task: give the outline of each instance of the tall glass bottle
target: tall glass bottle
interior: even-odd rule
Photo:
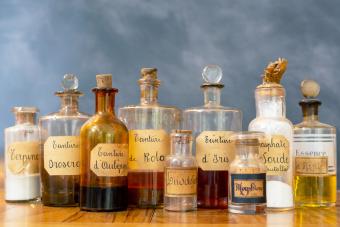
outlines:
[[[81,126],[90,117],[85,114],[78,111],[78,98],[84,94],[77,90],[78,86],[78,80],[76,76],[72,74],[66,74],[62,82],[63,90],[54,94],[61,98],[61,107],[59,111],[40,118],[39,122],[41,129],[41,134],[43,146],[41,169],[42,191],[42,204],[49,206],[77,206],[79,203],[79,185],[80,163],[80,140],[79,135]]]
[[[294,188],[295,202],[296,206],[301,207],[305,206],[310,207],[322,207],[335,206],[336,202],[336,127],[319,122],[318,109],[322,102],[315,98],[318,96],[320,89],[319,85],[314,81],[310,80],[304,80],[301,84],[301,91],[304,97],[299,103],[302,108],[303,116],[303,121],[294,126],[294,144],[295,166]]]
[[[128,175],[129,191],[129,204],[141,207],[154,207],[163,204],[164,188],[164,170],[165,158],[170,152],[170,139],[169,135],[172,130],[180,127],[180,110],[174,107],[158,105],[158,89],[160,82],[157,78],[157,68],[143,68],[141,71],[141,77],[138,82],[139,82],[141,92],[140,99],[140,104],[135,106],[127,106],[120,109],[119,112],[120,119],[126,124],[129,130],[129,171]]]
[[[198,207],[207,208],[227,208],[228,202],[228,173],[229,165],[234,157],[234,151],[232,143],[229,138],[233,131],[240,131],[242,128],[242,114],[240,110],[233,108],[222,106],[220,102],[221,90],[224,86],[220,82],[222,78],[222,71],[218,65],[209,65],[204,68],[202,75],[205,82],[201,85],[204,95],[204,106],[188,109],[183,112],[183,129],[192,130],[194,139],[193,143],[195,150],[199,169],[198,170]]]
[[[80,201],[80,207],[82,210],[95,211],[117,211],[127,209],[127,200],[128,196],[127,191],[128,152],[128,131],[126,127],[115,115],[114,107],[115,101],[115,96],[119,89],[112,88],[112,74],[102,74],[96,76],[97,82],[97,87],[91,90],[95,93],[96,101],[96,106],[95,115],[86,122],[81,129],[81,158]]]
[[[267,198],[267,209],[279,211],[292,209],[294,207],[293,200],[293,192],[292,188],[293,178],[292,152],[293,126],[291,122],[286,117],[285,90],[280,81],[286,69],[287,59],[280,59],[268,65],[264,72],[263,83],[257,87],[255,91],[256,105],[256,118],[249,123],[249,131],[258,131],[266,133],[266,138],[260,144],[260,156],[267,168],[267,182],[266,186]]]

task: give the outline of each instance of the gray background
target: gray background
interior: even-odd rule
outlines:
[[[261,81],[260,75],[268,62],[279,57],[285,57],[290,62],[282,83],[287,88],[287,115],[295,124],[301,120],[301,113],[298,102],[301,97],[299,90],[300,81],[306,78],[316,79],[322,85],[320,98],[323,102],[320,118],[325,122],[340,127],[339,88],[340,77],[338,70],[340,55],[340,2],[311,0],[299,1],[290,0],[280,1],[271,0],[243,1],[212,0],[200,1],[144,1],[138,0],[106,1],[102,0],[94,1],[67,0],[51,1],[44,0],[20,1],[9,1],[0,0],[0,108],[0,129],[13,125],[13,117],[10,111],[11,106],[26,105],[38,106],[43,114],[55,111],[59,106],[59,99],[53,96],[54,91],[60,90],[60,81],[64,73],[71,72],[77,74],[80,80],[80,89],[86,93],[80,104],[83,111],[93,113],[94,101],[90,89],[95,86],[95,73],[112,73],[115,87],[120,89],[117,99],[117,106],[136,103],[140,100],[137,82],[140,67],[157,67],[162,84],[160,88],[160,102],[184,108],[202,104],[202,94],[199,87],[202,81],[201,70],[207,64],[219,64],[224,71],[223,81],[226,85],[222,97],[224,105],[238,107],[244,111],[244,129],[255,116],[255,110],[253,93],[254,89]],[[0,140],[0,146],[3,147],[3,140]],[[3,139],[2,129],[0,135]]]

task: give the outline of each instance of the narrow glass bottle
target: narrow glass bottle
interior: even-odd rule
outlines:
[[[128,131],[126,127],[115,115],[114,107],[115,101],[115,96],[119,89],[112,88],[112,74],[101,74],[96,76],[97,82],[97,87],[91,90],[95,93],[96,101],[96,114],[86,122],[81,129],[81,163],[80,196],[80,206],[81,210],[94,211],[112,211],[127,210],[127,205],[128,194],[127,187],[128,157]]]
[[[41,195],[40,190],[40,174],[39,170],[40,160],[40,132],[39,128],[36,124],[36,115],[39,110],[34,107],[14,107],[12,110],[15,116],[16,121],[14,126],[5,129],[5,187],[5,200],[8,202],[21,202],[41,199],[40,198]]]
[[[193,143],[198,165],[198,207],[205,208],[227,208],[228,204],[228,171],[230,162],[233,160],[234,156],[233,146],[229,138],[233,131],[240,131],[242,128],[242,114],[240,110],[233,108],[222,106],[220,102],[221,91],[224,85],[220,83],[222,76],[222,71],[220,67],[216,65],[209,65],[204,68],[202,75],[205,82],[201,85],[204,95],[204,106],[200,107],[192,108],[185,110],[183,114],[183,129],[192,130],[194,139]]]
[[[180,127],[180,117],[181,113],[179,109],[169,106],[163,106],[158,104],[158,89],[160,82],[157,77],[157,68],[143,68],[141,71],[141,77],[138,82],[139,82],[141,92],[139,105],[120,108],[119,113],[120,118],[127,126],[129,130],[129,171],[128,176],[129,200],[129,204],[133,206],[144,207],[156,207],[163,204],[164,190],[164,168],[165,158],[170,152],[170,136],[171,130],[176,129]]]
[[[301,91],[304,97],[299,103],[302,108],[303,116],[303,121],[294,126],[294,144],[295,166],[294,191],[296,207],[324,207],[335,206],[336,202],[336,127],[319,122],[318,110],[321,103],[316,97],[318,96],[320,89],[319,85],[315,81],[309,80],[304,80],[301,84]]]
[[[79,185],[80,163],[80,140],[79,135],[81,126],[90,117],[86,114],[79,112],[78,105],[78,98],[84,94],[77,90],[78,86],[78,80],[76,76],[72,74],[66,74],[63,79],[62,84],[64,90],[55,93],[61,100],[61,107],[59,111],[40,118],[39,122],[41,130],[41,136],[43,145],[43,149],[41,165],[42,195],[42,204],[49,206],[78,206],[79,202]]]
[[[189,211],[197,209],[197,165],[195,157],[192,154],[192,138],[190,130],[174,130],[171,134],[171,154],[166,157],[165,171],[164,174],[165,182],[164,209],[171,211]]]
[[[286,69],[287,60],[279,58],[278,60],[268,65],[264,72],[263,83],[257,87],[255,91],[256,105],[256,118],[249,123],[249,131],[258,131],[266,133],[266,138],[260,144],[260,156],[267,168],[267,182],[266,186],[267,200],[267,209],[277,211],[293,209],[293,190],[292,186],[293,182],[293,166],[292,159],[293,125],[286,117],[285,90],[280,81]]]
[[[231,139],[234,142],[236,150],[235,158],[230,165],[229,176],[230,183],[228,211],[232,213],[252,214],[263,213],[266,207],[266,167],[259,156],[259,149],[260,141],[264,138],[264,134],[260,132],[241,132],[233,135]]]

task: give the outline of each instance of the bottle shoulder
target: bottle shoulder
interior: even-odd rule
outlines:
[[[335,130],[336,129],[335,126],[334,126],[320,122],[321,121],[304,121],[294,125],[294,128],[326,128]]]
[[[286,118],[255,118],[250,122],[248,127],[249,131],[259,131],[267,133],[277,133],[292,134],[293,130],[293,125],[291,121]]]
[[[193,114],[197,113],[210,112],[231,112],[235,114],[242,114],[242,112],[240,109],[232,107],[220,106],[197,106],[199,107],[194,107],[188,108],[184,110],[183,109],[183,114],[189,114],[193,113]]]
[[[85,121],[91,117],[92,116],[86,113],[80,112],[65,112],[61,111],[59,112],[55,112],[39,117],[39,121],[59,120],[64,119],[78,119],[83,120]]]
[[[127,128],[124,123],[120,120],[114,115],[110,114],[96,114],[87,120],[82,127],[81,131],[112,131],[116,130],[123,131],[127,133],[128,132]]]
[[[137,104],[139,105],[132,105],[124,106],[119,108],[119,111],[126,111],[143,110],[151,110],[155,109],[158,110],[163,109],[176,111],[180,111],[180,109],[174,106],[163,105],[157,104],[147,105],[143,105]]]

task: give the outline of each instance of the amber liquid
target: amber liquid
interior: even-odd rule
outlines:
[[[129,205],[136,206],[141,208],[156,207],[163,203],[164,189],[164,172],[151,172],[153,171],[145,172],[134,172],[130,171],[128,175],[128,185]]]
[[[217,208],[224,209],[228,207],[228,171],[203,171],[200,167],[198,170],[198,184],[197,199],[198,207],[203,208]]]

